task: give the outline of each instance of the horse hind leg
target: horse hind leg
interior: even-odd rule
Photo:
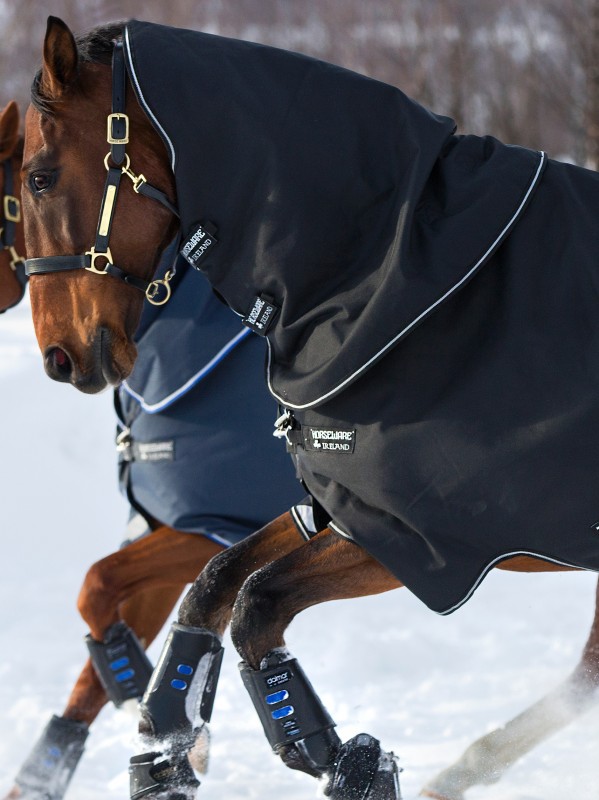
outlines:
[[[385,753],[376,739],[368,734],[360,734],[343,745],[334,731],[334,723],[319,699],[296,659],[292,658],[285,645],[284,632],[291,621],[302,610],[328,600],[360,597],[398,588],[401,584],[377,562],[352,543],[326,530],[317,535],[307,546],[273,562],[255,573],[244,583],[234,606],[231,624],[231,634],[234,645],[245,661],[241,666],[242,677],[262,724],[270,745],[288,767],[303,771],[326,782],[325,793],[334,800],[351,797],[361,800],[396,800],[400,797],[397,766],[393,754]]]
[[[470,788],[480,784],[487,785],[498,782],[506,770],[538,744],[588,710],[599,700],[599,586],[598,581],[595,614],[589,636],[578,664],[567,679],[544,697],[511,720],[504,726],[491,732],[472,743],[457,761],[434,777],[422,790],[422,796],[443,800],[464,800],[464,793]]]
[[[126,677],[127,665],[113,675],[109,664],[114,664],[125,655],[131,657],[131,648],[123,650],[132,636],[128,631],[136,631],[143,645],[148,646],[159,632],[184,588],[195,577],[210,557],[223,548],[202,537],[178,532],[163,526],[143,539],[139,540],[95,563],[87,573],[79,597],[78,605],[81,615],[91,629],[88,644],[91,652],[98,654],[105,668],[103,684],[89,658],[85,664],[72,690],[61,716],[53,715],[20,768],[13,788],[4,800],[30,800],[43,797],[47,800],[63,800],[83,753],[90,727],[110,698],[119,706],[125,700],[141,696],[151,670],[143,670],[137,661],[133,664],[136,674],[135,681],[116,682],[123,690],[114,692],[114,676]],[[143,649],[140,643],[132,655],[143,658]]]

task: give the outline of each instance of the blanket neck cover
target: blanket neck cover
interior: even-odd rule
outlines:
[[[544,316],[552,337],[585,327],[576,300],[597,292],[583,262],[596,250],[596,226],[588,218],[586,245],[568,257],[582,280],[576,293],[556,256],[564,242],[553,240],[569,217],[578,225],[586,223],[584,208],[597,202],[597,179],[584,170],[548,162],[543,153],[503,144],[492,137],[456,135],[454,121],[427,111],[396,88],[312,58],[247,42],[132,20],[124,31],[129,74],[140,102],[170,151],[184,238],[198,267],[233,310],[268,341],[268,388],[282,406],[293,411],[306,439],[296,454],[304,481],[332,518],[332,526],[364,547],[432,608],[446,614],[461,605],[493,563],[517,552],[534,553],[564,563],[599,569],[599,543],[591,525],[599,518],[599,501],[581,486],[597,459],[586,445],[591,424],[588,373],[570,376],[569,406],[549,375],[561,372],[559,359],[548,364],[539,338],[525,324]],[[523,381],[504,380],[518,396],[510,408],[499,385],[494,395],[489,388],[513,356],[514,341],[529,358]],[[516,289],[531,303],[516,320],[503,302]],[[345,452],[321,446],[345,435],[353,446]],[[550,185],[557,188],[563,215],[556,219]],[[552,287],[541,308],[539,285]],[[590,337],[582,332],[573,352]],[[542,413],[531,413],[542,396]],[[503,330],[499,316],[515,327]],[[464,302],[474,313],[463,317]]]

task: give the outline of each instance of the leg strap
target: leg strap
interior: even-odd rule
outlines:
[[[42,733],[20,770],[15,781],[25,797],[34,800],[62,800],[84,750],[84,746],[88,733],[88,726],[84,723],[53,716]]]
[[[244,661],[240,665],[241,676],[263,726],[266,737],[274,751],[282,757],[286,765],[318,777],[327,772],[341,743],[333,729],[335,724],[321,702],[296,659],[279,660],[280,654],[276,652],[266,657],[260,670],[253,670]]]
[[[186,758],[172,759],[164,758],[161,753],[152,752],[133,757],[130,761],[130,800],[138,800],[149,795],[167,791],[169,800],[187,800],[196,796],[196,791],[200,784]]]
[[[133,630],[124,622],[120,621],[108,629],[102,642],[98,642],[88,634],[85,639],[93,666],[110,700],[119,708],[127,700],[141,698],[152,674],[152,666],[139,640]]]
[[[210,720],[224,651],[218,636],[207,630],[173,623],[158,663],[143,698],[141,707],[143,722],[154,739],[177,738],[179,744],[184,740],[192,743],[194,731]]]

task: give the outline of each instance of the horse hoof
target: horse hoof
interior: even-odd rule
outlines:
[[[393,753],[385,753],[380,746],[380,742],[368,734],[359,734],[341,746],[335,760],[328,785],[324,789],[324,794],[332,800],[401,800],[401,796],[399,784],[397,760]]]
[[[199,784],[186,756],[180,759],[169,759],[159,752],[150,752],[131,758],[129,770],[130,776],[130,800],[139,800],[146,797],[156,800],[194,800]]]
[[[24,800],[22,793],[18,786],[14,786],[8,795],[4,796],[3,800]]]

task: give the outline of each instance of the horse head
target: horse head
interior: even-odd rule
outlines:
[[[25,248],[20,203],[21,186],[20,173],[22,159],[23,141],[19,133],[19,111],[15,102],[11,101],[0,113],[0,203],[2,204],[0,212],[0,313],[15,305],[23,298],[26,282],[24,267],[24,256]]]
[[[112,53],[122,33],[121,24],[100,28],[77,40],[62,20],[49,16],[43,48],[42,66],[32,85],[32,101],[26,113],[22,178],[26,244],[33,320],[47,375],[56,380],[70,383],[83,392],[94,393],[127,377],[137,356],[133,338],[141,313],[144,296],[138,289],[153,274],[160,254],[176,230],[176,218],[168,209],[137,191],[144,174],[167,197],[174,198],[174,180],[164,146],[129,89],[122,113],[116,115],[117,142],[128,141],[126,160],[116,165],[111,141]],[[94,245],[101,231],[106,245],[101,253]],[[115,176],[116,188],[107,190],[107,174]],[[45,270],[43,265],[58,262],[61,269]],[[79,256],[82,270],[68,267]],[[121,170],[127,177],[119,185]],[[126,132],[119,131],[126,120]]]

